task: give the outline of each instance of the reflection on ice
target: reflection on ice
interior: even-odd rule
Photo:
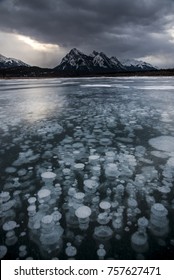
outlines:
[[[149,90],[173,90],[174,88],[174,86],[162,85],[158,86],[154,85],[156,86],[142,86],[144,87],[140,86],[135,86],[134,88],[138,89]]]
[[[84,84],[86,85],[81,85],[81,87],[98,87],[96,88],[103,87],[109,87],[110,89],[111,85],[107,84]]]
[[[166,78],[99,78],[20,81],[11,81],[3,83],[0,92],[2,99],[0,114],[1,130],[1,146],[0,150],[1,160],[1,182],[0,203],[1,231],[0,258],[25,259],[143,259],[169,258],[173,258],[174,210],[174,130],[172,124],[174,120],[173,108],[174,104],[173,91],[173,80]]]

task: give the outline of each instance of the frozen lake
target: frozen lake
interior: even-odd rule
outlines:
[[[0,184],[1,188],[0,199],[0,257],[6,259],[132,259],[174,259],[174,124],[174,78],[162,77],[132,77],[130,78],[103,78],[8,80],[0,80]]]

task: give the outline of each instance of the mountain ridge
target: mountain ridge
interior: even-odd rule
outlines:
[[[104,72],[109,73],[107,72],[130,71],[156,70],[158,69],[147,62],[133,59],[125,59],[119,60],[116,56],[109,57],[103,52],[99,52],[94,50],[91,54],[87,55],[75,48],[73,48],[62,58],[61,62],[57,66],[51,69],[61,72],[66,72],[66,71],[74,73],[75,72],[89,73],[98,72]],[[22,66],[29,67],[33,67],[18,59],[14,58],[6,57],[0,54],[0,68],[3,69],[17,67]]]
[[[76,77],[106,75],[134,75],[151,72],[158,73],[159,69],[148,63],[143,61],[133,60],[120,60],[115,56],[109,57],[103,52],[94,51],[88,55],[87,55],[75,48],[73,48],[63,57],[61,61],[56,67],[52,68],[44,68],[36,66],[31,66],[18,59],[12,58],[8,58],[0,54],[0,76],[3,77]]]
[[[101,52],[93,51],[92,54],[87,55],[75,48],[74,48],[69,51],[70,52],[65,55],[61,61],[60,64],[55,67],[54,70],[61,72],[84,73],[105,73],[112,72],[135,71],[142,71],[157,70],[157,68],[152,65],[148,63],[143,61],[127,59],[128,60],[119,60],[116,56],[108,57],[105,53]]]
[[[152,67],[155,69],[157,69],[157,67],[151,65],[151,64],[141,60],[131,59],[123,59],[119,61],[123,64],[121,65],[123,65],[129,70],[131,70],[133,68],[136,70],[145,69],[143,70],[148,70],[152,69]]]

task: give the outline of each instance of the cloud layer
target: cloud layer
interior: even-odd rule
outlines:
[[[157,62],[159,66],[170,64],[173,56],[174,38],[174,0],[110,0],[106,1],[100,0],[39,0],[0,0],[0,22],[1,32],[12,34],[18,34],[27,36],[43,44],[47,44],[58,45],[60,52],[55,53],[55,57],[57,56],[56,64],[61,55],[70,49],[76,47],[88,53],[94,49],[103,51],[110,55],[115,55],[119,58],[127,57],[134,58],[141,58],[145,57],[152,62]]]

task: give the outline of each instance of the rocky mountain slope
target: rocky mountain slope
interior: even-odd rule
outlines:
[[[13,58],[8,58],[0,54],[0,68],[10,68],[22,66],[29,66],[29,65],[20,60]]]
[[[55,71],[61,72],[68,73],[66,72],[77,73],[112,73],[116,72],[139,71],[156,70],[156,68],[150,64],[142,61],[132,60],[127,60],[119,61],[116,57],[112,57],[110,58],[105,54],[102,52],[93,51],[92,54],[88,55],[85,54],[75,48],[74,48],[64,57],[59,65],[54,68]]]

